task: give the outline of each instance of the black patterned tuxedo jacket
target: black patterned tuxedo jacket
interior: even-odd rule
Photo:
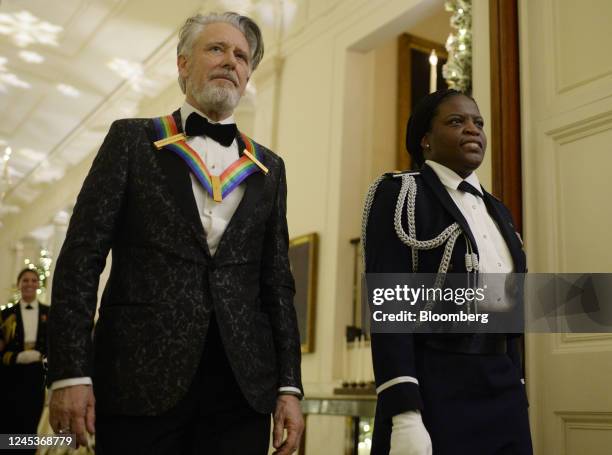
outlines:
[[[468,447],[460,446],[475,425],[488,430],[492,440],[503,440],[509,435],[497,433],[516,430],[498,422],[487,407],[499,409],[516,407],[519,415],[526,406],[526,399],[522,385],[519,351],[516,335],[492,334],[441,334],[373,333],[371,339],[373,362],[377,388],[395,378],[416,378],[420,384],[408,381],[395,384],[378,393],[375,427],[372,450],[373,455],[388,454],[392,416],[420,408],[426,426],[432,438],[434,454],[496,453],[486,438],[472,437]],[[366,273],[412,273],[411,251],[395,233],[394,214],[402,179],[389,175],[380,183],[374,199],[367,226],[366,259]],[[432,239],[454,222],[458,222],[464,234],[457,239],[449,266],[448,273],[466,273],[465,256],[467,249],[464,235],[468,237],[474,250],[478,253],[476,242],[466,220],[433,170],[425,164],[415,178],[417,185],[417,195],[415,205],[416,237],[421,240]],[[521,241],[515,230],[510,213],[503,203],[482,189],[487,211],[497,224],[510,252],[516,273],[526,272],[526,260]],[[499,337],[508,337],[508,356],[472,355],[460,353],[465,349],[488,343]],[[445,244],[434,249],[418,252],[419,273],[436,273],[444,251]],[[463,416],[453,421],[453,407],[459,408]],[[402,221],[403,229],[408,232],[406,212],[404,205]],[[492,397],[482,407],[478,398],[488,394]],[[504,397],[501,404],[494,401],[498,393]],[[441,420],[440,415],[448,416],[449,422]],[[427,420],[433,413],[437,421]],[[447,352],[439,346],[446,346],[451,349]],[[444,443],[449,445],[448,451],[444,449]]]
[[[98,407],[109,413],[133,415],[156,415],[172,407],[186,393],[199,364],[211,313],[215,313],[227,355],[241,390],[252,407],[259,412],[273,411],[279,385],[301,387],[299,334],[293,305],[294,285],[288,262],[288,232],[286,218],[286,184],[284,164],[281,158],[260,145],[268,175],[258,172],[247,177],[244,197],[228,225],[215,254],[211,257],[197,209],[188,168],[183,160],[168,150],[156,150],[152,119],[128,119],[114,122],[95,160],[78,197],[54,275],[49,345],[49,382],[72,377],[92,376]],[[99,278],[109,249],[112,253],[111,273],[102,297],[98,322],[91,338]],[[177,110],[173,115],[177,125],[182,124]],[[238,137],[240,151],[245,148]]]

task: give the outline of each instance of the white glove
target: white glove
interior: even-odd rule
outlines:
[[[42,356],[40,352],[36,350],[28,350],[19,352],[16,358],[16,364],[28,364],[37,362],[41,361]]]
[[[422,421],[420,411],[410,411],[392,417],[393,424],[390,442],[390,450],[389,455],[432,455],[432,444],[431,439]]]

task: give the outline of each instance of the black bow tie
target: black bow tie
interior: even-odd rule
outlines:
[[[469,193],[477,197],[482,197],[482,195],[476,188],[466,181],[462,181],[458,186],[457,189],[464,192]]]
[[[26,309],[30,310],[34,308],[33,307],[31,304],[27,304],[25,308]]]
[[[194,112],[188,116],[185,126],[185,132],[187,136],[199,136],[203,135],[208,137],[226,147],[231,145],[237,134],[237,128],[235,123],[229,124],[215,124],[211,123],[205,118]]]

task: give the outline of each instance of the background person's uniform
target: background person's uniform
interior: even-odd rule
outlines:
[[[372,455],[381,455],[389,452],[393,416],[410,411],[421,410],[424,424],[431,437],[434,455],[526,455],[532,453],[525,391],[523,387],[517,336],[501,334],[380,334],[372,333],[372,350],[378,397],[373,440]],[[420,240],[431,239],[457,221],[481,260],[481,272],[525,272],[526,260],[508,210],[502,203],[481,188],[474,172],[466,179],[481,192],[482,197],[458,191],[456,186],[462,179],[448,168],[428,161],[415,178],[417,185],[416,210],[416,237]],[[394,225],[394,214],[402,179],[389,176],[380,183],[371,209],[366,232],[366,273],[412,273],[411,251],[397,236]],[[444,244],[434,249],[419,251],[418,273],[437,273],[444,248]],[[461,235],[455,244],[448,273],[465,273],[466,242]],[[402,224],[407,232],[407,220],[404,206]],[[470,209],[474,214],[463,214]]]
[[[51,313],[49,379],[54,388],[93,378],[97,419],[96,444],[101,453],[127,453],[132,446],[138,453],[174,453],[172,449],[197,450],[198,443],[210,448],[227,441],[232,447],[220,446],[211,453],[235,453],[238,445],[244,453],[260,453],[268,447],[270,420],[280,390],[301,393],[300,344],[293,301],[294,285],[287,256],[286,187],[284,164],[279,157],[257,143],[270,174],[254,173],[218,204],[194,182],[186,162],[167,149],[155,150],[156,133],[151,118],[114,121],[80,193],[56,268],[53,290],[54,302]],[[203,137],[189,138],[187,143],[202,157],[212,175],[218,175],[246,148],[238,134],[229,148]],[[99,277],[108,250],[112,247],[112,269],[102,300],[93,341],[90,336]],[[187,117],[194,109],[187,103],[172,116],[182,132]]]
[[[0,350],[0,372],[2,388],[1,395],[2,403],[0,407],[0,433],[21,433],[36,434],[38,425],[44,405],[45,391],[44,373],[42,361],[37,361],[29,363],[20,363],[20,354],[27,350],[37,350],[45,357],[47,350],[47,322],[49,311],[49,307],[35,300],[29,304],[22,300],[18,304],[3,310],[0,319],[0,334],[1,344],[4,348]]]

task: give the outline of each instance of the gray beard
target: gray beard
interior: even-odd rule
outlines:
[[[187,90],[191,92],[193,97],[201,109],[218,113],[232,113],[240,101],[240,95],[237,90],[225,87],[216,86],[212,84],[206,84],[201,89],[193,87],[187,81]]]

